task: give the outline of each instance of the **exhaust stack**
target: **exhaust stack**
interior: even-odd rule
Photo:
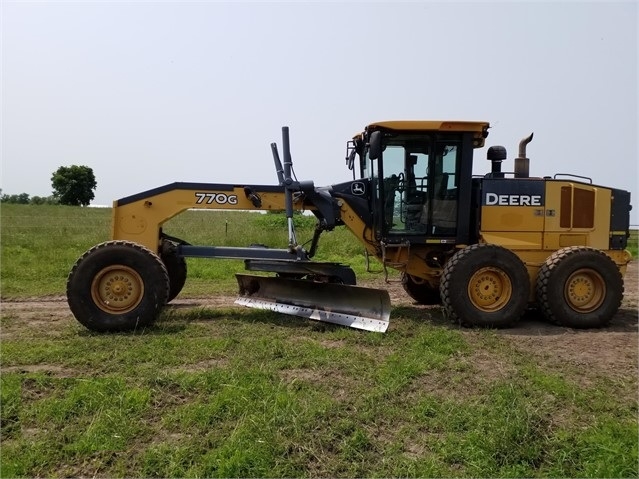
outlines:
[[[521,140],[519,144],[519,155],[514,161],[515,178],[529,178],[529,168],[530,160],[526,156],[526,148],[527,144],[531,142],[533,138],[534,133],[531,133],[529,136]]]

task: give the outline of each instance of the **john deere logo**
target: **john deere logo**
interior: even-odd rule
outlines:
[[[356,182],[351,184],[351,191],[353,195],[364,195],[365,193],[365,187],[364,183],[360,182]]]
[[[542,206],[542,199],[541,195],[515,195],[517,194],[509,195],[500,195],[493,193],[486,193],[485,201],[485,205],[489,206],[489,205],[522,206]]]
[[[545,198],[545,182],[535,179],[485,179],[483,185],[482,206],[508,206],[539,207],[544,206]]]

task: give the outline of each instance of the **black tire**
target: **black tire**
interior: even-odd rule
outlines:
[[[160,257],[167,270],[170,285],[167,303],[173,300],[181,291],[185,284],[187,276],[187,264],[185,258],[177,255],[176,246],[177,248],[178,243],[167,239],[162,239],[161,249],[161,253]],[[188,243],[182,242],[183,245]]]
[[[439,288],[432,288],[429,283],[423,279],[404,273],[402,275],[402,286],[406,293],[419,304],[426,305],[437,305],[442,303]]]
[[[474,244],[458,251],[449,259],[444,268],[440,285],[440,293],[444,308],[452,320],[466,326],[493,327],[507,327],[519,320],[526,309],[530,292],[530,280],[526,267],[516,254],[500,246],[488,244]]]
[[[623,279],[620,270],[611,258],[599,250],[587,247],[565,247],[553,253],[539,270],[536,283],[536,296],[538,305],[541,311],[548,320],[560,325],[575,328],[598,328],[608,325],[621,305],[624,289]]]
[[[135,330],[152,324],[166,302],[169,291],[169,280],[167,271],[161,259],[154,252],[136,243],[125,241],[108,241],[95,246],[79,258],[70,272],[67,282],[67,298],[70,309],[78,321],[90,330],[102,332]]]

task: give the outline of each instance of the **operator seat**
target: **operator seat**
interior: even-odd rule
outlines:
[[[432,201],[427,200],[424,206],[422,214],[422,223],[427,223],[429,206],[432,206],[432,232],[436,235],[453,235],[456,233],[457,215],[457,188],[448,189],[448,184],[449,176],[446,172],[435,178],[435,186]]]
[[[415,155],[409,155],[407,160],[406,171],[406,185],[404,202],[406,211],[406,225],[407,229],[422,229],[420,220],[421,218],[425,197],[424,192],[418,189],[414,168],[417,163],[418,157]]]

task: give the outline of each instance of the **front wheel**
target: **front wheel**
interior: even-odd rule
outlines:
[[[557,251],[549,257],[539,271],[536,283],[536,294],[539,307],[547,319],[560,325],[576,328],[590,328],[603,327],[609,323],[620,307],[624,290],[623,279],[618,267],[611,258],[601,251],[586,247],[567,247]]]
[[[187,276],[187,264],[185,258],[177,255],[177,246],[180,244],[190,244],[180,240],[175,241],[167,238],[162,238],[160,257],[167,270],[170,285],[167,303],[173,300],[181,291],[185,284]]]
[[[467,326],[496,327],[506,327],[519,320],[527,307],[530,290],[530,282],[527,270],[520,258],[511,251],[497,245],[485,244],[474,244],[458,251],[449,259],[444,268],[440,285],[440,290],[443,306],[451,319]]]
[[[109,241],[95,246],[80,257],[70,272],[67,282],[67,298],[70,309],[78,321],[90,330],[101,332],[132,330],[152,324],[167,300],[169,292],[169,279],[167,271],[161,259],[152,251],[136,243],[125,241]]]

